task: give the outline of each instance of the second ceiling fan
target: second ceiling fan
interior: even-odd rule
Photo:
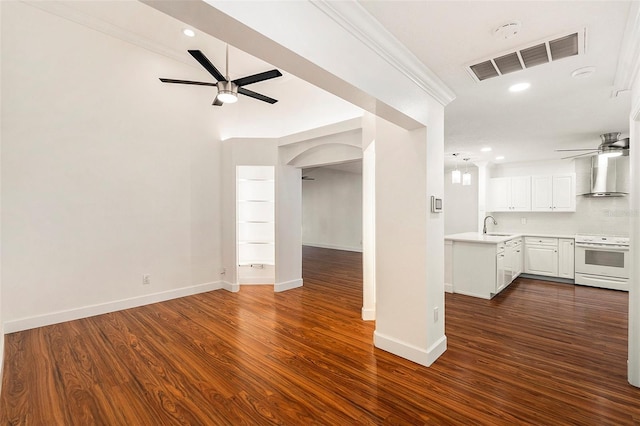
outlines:
[[[219,71],[200,50],[187,50],[215,79],[217,83],[160,78],[160,82],[171,83],[207,86],[216,86],[219,91],[213,102],[213,106],[220,106],[226,103],[233,103],[237,101],[238,94],[242,94],[274,105],[277,100],[253,91],[246,89],[244,86],[282,76],[281,72],[276,69],[233,80],[229,80],[229,50],[227,44],[226,55],[226,77],[222,75]]]

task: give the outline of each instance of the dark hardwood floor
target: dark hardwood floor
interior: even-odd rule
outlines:
[[[626,378],[628,297],[627,293],[525,279],[519,279],[491,302],[459,295],[446,295],[447,352],[428,369],[372,347],[374,323],[361,321],[361,255],[354,253],[304,247],[304,288],[274,294],[270,286],[245,286],[236,294],[222,290],[8,335],[0,413],[1,424],[46,425],[207,425],[316,424],[339,425],[372,424],[476,424],[613,425],[640,424],[640,390],[629,385]]]

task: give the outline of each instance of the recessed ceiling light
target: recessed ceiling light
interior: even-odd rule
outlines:
[[[595,67],[591,66],[587,66],[589,67],[585,67],[574,70],[570,75],[574,78],[582,78],[587,77],[591,75],[595,72]]]
[[[190,37],[194,37],[195,35],[195,31],[189,28],[186,28],[182,31],[184,35]]]
[[[505,157],[503,156],[497,156],[495,159],[499,161],[500,160],[504,160]]]
[[[524,83],[518,83],[513,85],[509,87],[509,91],[512,92],[520,92],[526,90],[530,87],[530,83],[526,82],[522,82]]]
[[[482,149],[481,147],[481,152],[488,152],[492,151],[492,148],[490,147],[483,147]]]

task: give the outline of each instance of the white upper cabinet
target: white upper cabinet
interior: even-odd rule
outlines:
[[[490,210],[495,212],[508,211],[531,211],[531,179],[528,175],[522,177],[515,177],[493,178],[490,181]]]
[[[554,211],[565,211],[572,212],[576,211],[575,179],[575,175],[563,175],[561,176],[553,176],[553,207]]]
[[[531,177],[531,211],[558,212],[572,212],[576,210],[575,189],[575,176],[571,174],[566,175],[548,176],[535,176]]]

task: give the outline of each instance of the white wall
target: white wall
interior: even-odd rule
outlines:
[[[223,220],[222,224],[223,242],[223,263],[225,270],[224,287],[231,291],[238,291],[236,239],[236,165],[264,165],[275,166],[275,184],[276,188],[275,201],[276,218],[275,229],[275,292],[302,286],[301,191],[301,171],[294,167],[279,164],[278,139],[243,139],[239,138],[223,141],[223,162],[222,166],[223,182]]]
[[[302,240],[304,245],[354,251],[362,251],[362,175],[324,167],[320,167],[304,172],[304,174],[316,180],[302,180]]]
[[[2,314],[8,332],[217,288],[221,261],[220,238],[220,148],[215,139],[212,109],[194,105],[186,91],[170,91],[157,80],[159,75],[185,75],[191,67],[18,2],[2,2],[2,208]],[[142,274],[151,274],[151,284],[142,286]]]
[[[466,232],[473,232],[477,230],[478,195],[478,168],[474,165],[469,165],[468,170],[471,175],[471,185],[465,187],[461,183],[453,184],[451,180],[451,169],[445,171],[444,182],[444,196],[443,203],[445,235],[450,234]],[[465,171],[464,166],[460,170]]]
[[[277,139],[227,139],[222,144],[222,198],[222,224],[223,266],[226,271],[224,276],[225,288],[231,291],[239,291],[239,281],[237,275],[237,254],[236,245],[237,241],[236,230],[236,166],[240,165],[257,166],[274,166],[278,163]]]

